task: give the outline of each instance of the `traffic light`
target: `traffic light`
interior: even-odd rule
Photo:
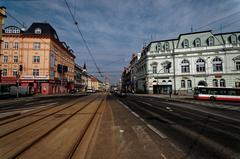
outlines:
[[[167,69],[171,68],[171,62],[169,62],[166,66],[165,68]]]
[[[23,71],[23,65],[19,65],[19,71]]]

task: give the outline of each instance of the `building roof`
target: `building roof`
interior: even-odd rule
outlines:
[[[23,33],[26,34],[35,34],[35,29],[40,28],[41,30],[41,34],[44,35],[54,35],[52,36],[56,35],[58,38],[57,33],[55,30],[50,24],[46,23],[32,23],[32,25]]]

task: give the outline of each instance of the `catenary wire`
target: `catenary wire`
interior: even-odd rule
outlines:
[[[102,78],[103,76],[101,72],[100,69],[97,65],[95,58],[94,58],[90,49],[81,31],[77,21],[76,20],[71,10],[67,1],[68,0],[65,0],[66,5],[73,20],[75,25],[76,25],[77,29],[80,34],[86,48],[90,56],[93,61],[96,68],[98,72],[101,76]]]

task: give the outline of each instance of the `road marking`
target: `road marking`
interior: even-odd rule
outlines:
[[[26,105],[26,106],[35,104],[35,102],[31,102],[29,103],[24,104]]]
[[[134,112],[130,110],[131,113],[133,114],[133,113],[137,115],[138,117],[136,118],[138,118],[143,122],[145,123],[147,127],[161,137],[161,138],[165,139],[168,137],[161,132],[155,128],[151,125],[149,124],[142,118],[137,114]],[[129,109],[125,104],[118,100],[118,101],[122,106],[123,104],[123,108],[124,107],[129,110]]]
[[[152,106],[152,104],[140,101],[140,102],[149,106]]]
[[[167,159],[163,153],[161,153],[161,156],[165,159]]]
[[[49,106],[57,104],[57,102],[53,102],[55,103],[50,103],[43,106]]]
[[[132,111],[131,112],[132,114],[138,118],[140,118],[140,116],[139,115]]]
[[[125,131],[121,129],[121,130],[118,131],[122,133]]]
[[[160,136],[161,138],[166,139],[167,137],[161,132],[151,125],[149,124],[147,124],[148,128],[149,128],[154,132]]]

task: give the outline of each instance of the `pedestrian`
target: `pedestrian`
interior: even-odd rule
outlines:
[[[169,97],[171,98],[172,93],[172,89],[170,89],[169,92]]]

